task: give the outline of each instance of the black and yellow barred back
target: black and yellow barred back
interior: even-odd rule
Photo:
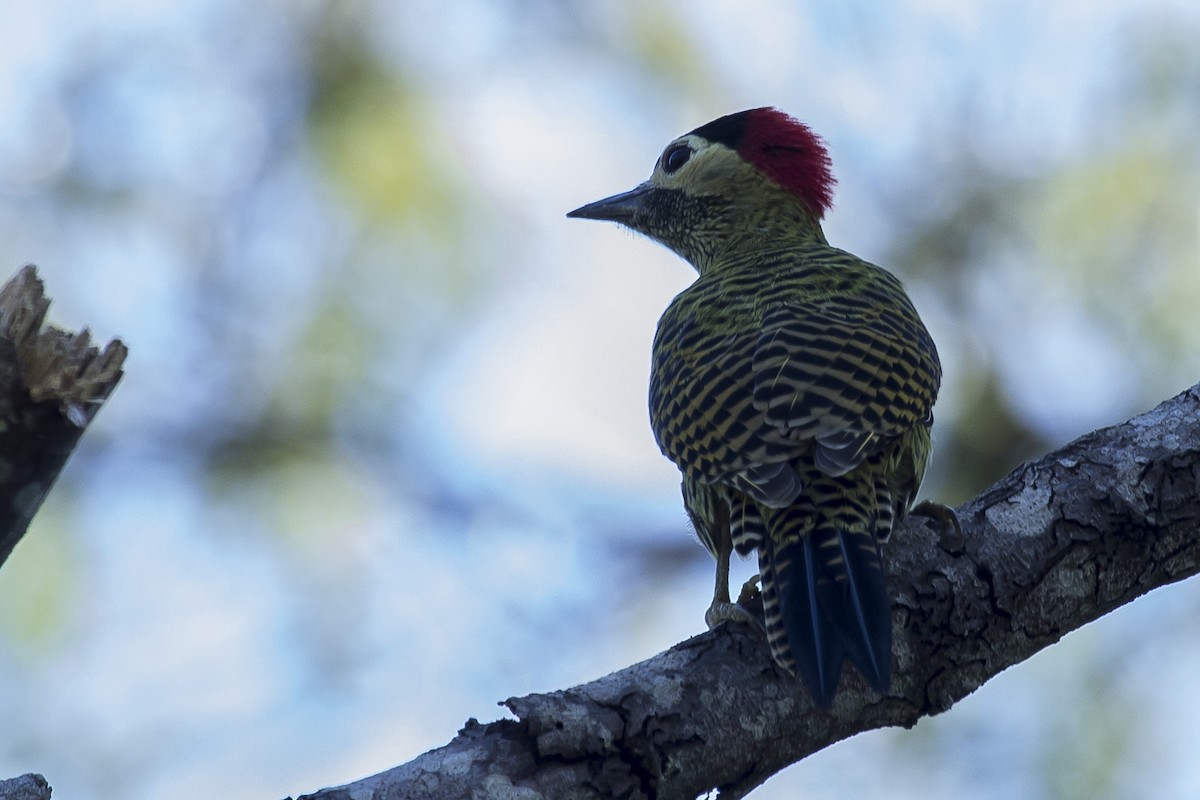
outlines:
[[[801,674],[820,704],[827,705],[836,689],[842,658],[847,654],[871,684],[882,690],[890,683],[891,619],[878,545],[912,504],[929,456],[931,412],[942,374],[935,346],[898,280],[883,270],[822,242],[792,245],[710,269],[673,301],[660,321],[653,348],[650,407],[652,425],[662,451],[678,465],[684,475],[684,500],[701,538],[715,555],[713,528],[727,519],[734,546],[742,554],[758,549],[768,637],[776,660]]]

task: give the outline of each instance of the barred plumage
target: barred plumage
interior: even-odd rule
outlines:
[[[654,338],[649,399],[651,424],[661,449],[682,471],[684,504],[700,539],[719,561],[711,620],[727,617],[729,553],[758,551],[766,631],[776,662],[801,676],[818,704],[829,705],[846,655],[881,693],[890,686],[891,619],[879,544],[911,507],[929,458],[931,413],[942,375],[936,347],[899,281],[888,272],[827,244],[819,224],[832,191],[827,156],[819,140],[805,127],[771,109],[756,109],[716,120],[669,145],[650,180],[633,191],[577,210],[571,215],[618,221],[658,239],[692,262],[700,277],[667,307]]]

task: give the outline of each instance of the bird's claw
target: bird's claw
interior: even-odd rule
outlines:
[[[762,629],[761,612],[761,594],[758,587],[760,576],[754,575],[743,584],[736,603],[729,602],[727,592],[723,598],[715,598],[705,614],[705,621],[710,630],[725,622],[733,622],[739,624],[750,624]]]
[[[705,613],[705,620],[707,627],[711,630],[725,622],[732,622],[738,624],[749,624],[761,627],[761,623],[753,613],[739,604],[727,602],[714,601]]]
[[[946,505],[929,500],[925,500],[913,507],[909,513],[925,517],[933,520],[941,525],[943,534],[942,540],[939,544],[949,552],[961,552],[965,550],[966,540],[961,524],[954,509]],[[953,534],[953,541],[947,542],[951,530]]]

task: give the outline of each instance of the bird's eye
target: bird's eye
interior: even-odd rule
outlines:
[[[684,144],[680,144],[672,147],[665,152],[662,160],[663,170],[668,174],[673,174],[685,164],[686,164],[692,153],[691,148]]]

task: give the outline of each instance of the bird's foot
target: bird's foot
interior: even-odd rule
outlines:
[[[761,598],[758,586],[759,578],[755,575],[744,583],[736,603],[729,602],[727,594],[725,599],[715,598],[705,614],[705,621],[710,630],[727,621],[739,624],[749,624],[762,627],[760,614],[755,611],[761,608]]]
[[[751,611],[736,603],[714,601],[705,613],[705,621],[710,631],[725,622],[762,626],[761,623]]]
[[[913,507],[909,513],[926,517],[933,520],[942,526],[942,541],[938,543],[949,552],[961,552],[965,550],[966,540],[957,514],[954,509],[946,505],[929,500],[925,500]]]

